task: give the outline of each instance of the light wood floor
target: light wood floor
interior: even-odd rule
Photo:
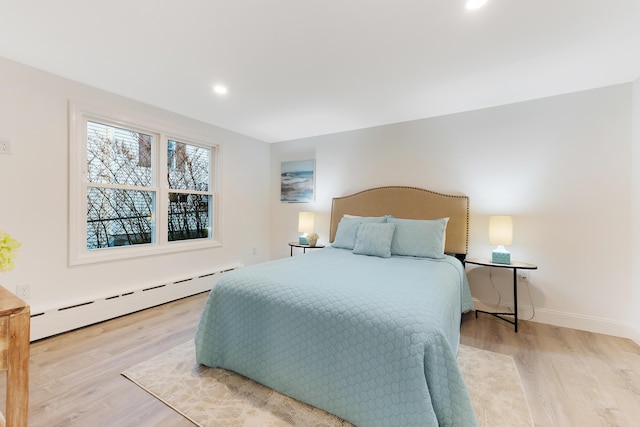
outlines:
[[[119,426],[193,426],[190,422],[120,375],[122,370],[193,338],[206,293],[34,343],[31,348],[30,426]],[[640,347],[628,340],[523,321],[519,333],[515,335],[511,325],[481,313],[479,320],[467,314],[462,323],[462,344],[512,355],[518,367],[536,426],[640,426]]]
[[[477,320],[470,312],[463,318],[461,342],[467,345],[513,356],[520,374],[534,422],[536,426],[552,427],[578,426],[582,427],[605,426],[635,427],[640,426],[640,347],[630,340],[531,322],[519,322],[519,333],[515,333],[511,325],[496,318],[480,313]]]

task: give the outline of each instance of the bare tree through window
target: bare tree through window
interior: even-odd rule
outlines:
[[[168,224],[168,241],[205,238],[210,236],[210,227],[211,197],[205,194],[192,192],[189,190],[202,191],[208,191],[210,178],[210,149],[180,142],[169,140],[167,153],[168,165],[167,177],[170,190],[184,190],[169,193]]]
[[[131,130],[87,120],[87,249],[93,249],[154,243],[156,239],[156,217],[159,190],[154,178],[157,174],[154,151],[157,144],[153,136]],[[167,153],[167,183],[169,190],[167,194],[167,241],[173,241],[211,237],[211,195],[200,193],[209,191],[210,168],[210,149],[180,142],[169,141]]]

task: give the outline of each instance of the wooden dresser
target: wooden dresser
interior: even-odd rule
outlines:
[[[9,427],[26,427],[28,422],[29,374],[30,326],[30,307],[22,300],[4,288],[0,286],[0,370],[5,371],[7,375],[6,408],[5,418],[0,416],[0,424]]]

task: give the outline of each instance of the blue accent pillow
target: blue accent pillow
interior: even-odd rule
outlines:
[[[396,226],[395,224],[385,223],[361,223],[358,227],[356,239],[353,251],[354,254],[374,256],[386,258],[391,257],[391,244]]]
[[[396,230],[391,245],[391,251],[392,255],[435,258],[437,259],[445,257],[444,252],[446,233],[446,228],[449,218],[443,218],[435,220],[419,220],[388,218],[387,222],[396,225]]]
[[[344,216],[339,222],[332,246],[338,248],[350,249],[351,250],[354,248],[358,226],[362,223],[384,223],[386,219],[385,217],[348,217]]]

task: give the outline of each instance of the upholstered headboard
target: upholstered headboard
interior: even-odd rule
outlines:
[[[469,200],[467,196],[443,194],[419,188],[398,186],[390,186],[365,190],[348,196],[333,198],[331,215],[330,232],[330,242],[333,242],[340,219],[346,214],[361,216],[376,216],[391,215],[397,218],[416,219],[434,219],[449,217],[446,234],[445,252],[451,254],[466,255],[468,250]]]

